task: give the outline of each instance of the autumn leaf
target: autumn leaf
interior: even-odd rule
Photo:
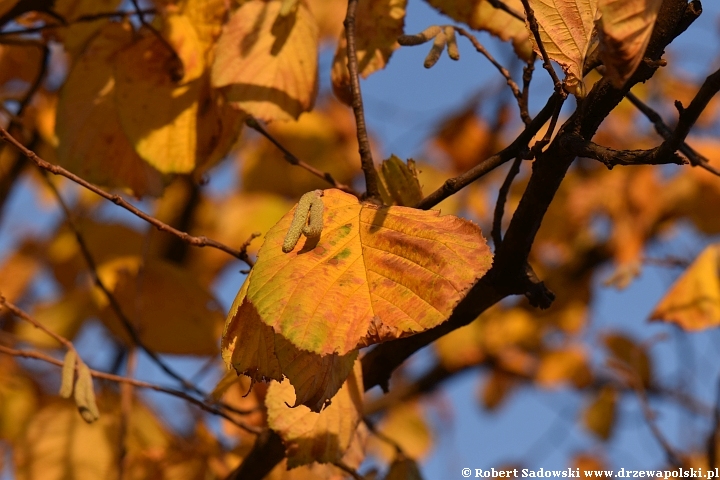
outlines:
[[[216,301],[189,273],[167,262],[155,258],[144,261],[138,256],[128,256],[115,259],[99,266],[98,274],[105,285],[121,305],[133,306],[123,312],[132,320],[140,338],[147,347],[159,353],[208,355],[217,353],[217,338],[222,327],[222,315]],[[97,288],[93,293],[103,321],[116,335],[128,343],[132,343],[106,296]]]
[[[281,248],[293,218],[294,210],[285,215],[268,233],[258,255],[258,261],[249,280],[247,298],[263,322],[301,349],[325,355],[335,353],[343,355],[357,348],[427,330],[445,321],[456,304],[477,279],[490,267],[491,255],[479,228],[471,222],[451,216],[440,216],[438,211],[421,211],[403,207],[379,207],[361,203],[351,195],[332,189],[324,191],[324,227],[320,239],[300,241],[290,253],[283,253]]]
[[[720,245],[711,245],[703,251],[672,286],[650,315],[650,319],[673,323],[685,330],[703,330],[720,325]]]
[[[104,186],[126,188],[137,196],[148,195],[160,195],[164,181],[161,173],[140,158],[121,127],[115,97],[115,69],[114,60],[120,50],[130,45],[133,35],[129,23],[110,23],[95,36],[82,55],[75,63],[61,90],[57,111],[56,131],[59,143],[57,155],[60,164],[87,180]]]
[[[599,24],[600,40],[599,48],[600,56],[606,68],[605,76],[609,78],[616,88],[621,88],[627,80],[634,72],[642,59],[649,41],[662,0],[598,0],[598,7],[600,14]]]
[[[358,3],[355,24],[355,35],[358,73],[364,78],[377,71],[385,68],[391,55],[399,46],[397,39],[403,32],[404,23],[407,0],[369,0]],[[333,62],[331,73],[332,84],[335,95],[346,104],[351,105],[352,97],[350,90],[350,77],[347,65],[347,40],[344,29],[340,37]]]
[[[414,161],[410,158],[406,163],[396,156],[392,154],[389,159],[382,162],[381,167],[378,172],[379,187],[383,202],[387,205],[393,205],[413,207],[423,198],[422,190],[418,180]]]
[[[297,119],[301,113],[312,109],[317,91],[317,72],[318,30],[314,19],[305,4],[300,4],[296,12],[287,16],[279,16],[282,2],[251,0],[243,4],[232,16],[225,26],[216,46],[216,56],[212,69],[212,83],[214,87],[226,87],[226,96],[232,104],[259,119],[267,121]]]
[[[454,20],[466,24],[474,29],[488,32],[504,41],[511,41],[516,54],[525,61],[532,58],[532,49],[529,39],[529,33],[525,26],[524,22],[502,10],[494,7],[488,0],[472,0],[468,1],[446,0],[426,0],[429,4]],[[521,0],[503,0],[505,4],[516,12],[523,14],[524,12]]]
[[[586,428],[603,440],[608,440],[613,430],[615,424],[618,393],[616,389],[610,386],[604,386],[598,393],[593,396],[592,401],[588,404],[583,413],[583,423]]]
[[[377,425],[377,429],[386,437],[399,446],[408,457],[418,460],[424,457],[432,447],[433,437],[431,430],[420,406],[417,402],[400,403],[390,410],[381,422]],[[369,439],[368,450],[387,462],[396,457],[397,450],[391,443],[374,436]]]
[[[583,76],[583,65],[591,43],[597,12],[597,0],[528,0],[538,22],[540,38],[550,59],[559,63],[566,75],[565,86],[570,93],[577,93],[577,88],[581,84]],[[535,51],[540,53],[539,49],[531,35]]]
[[[549,351],[543,354],[541,361],[536,374],[536,380],[538,384],[544,387],[549,388],[557,387],[563,383],[568,382],[579,388],[587,385],[591,380],[591,372],[588,365],[587,353],[580,346],[571,346],[566,348]]]
[[[109,19],[101,18],[91,21],[78,22],[77,18],[113,11],[117,8],[122,0],[56,0],[53,4],[53,11],[63,18],[67,24],[58,29],[53,29],[49,35],[62,43],[66,51],[74,57],[80,54],[94,35],[108,24]],[[56,23],[56,19],[52,17],[51,22]]]
[[[652,367],[651,360],[645,348],[634,341],[629,337],[621,333],[612,332],[603,336],[602,340],[605,346],[614,360],[618,360],[627,367],[628,367],[639,376],[645,388],[650,388],[653,381]]]
[[[336,393],[350,373],[357,357],[356,349],[344,355],[331,354],[323,356],[298,349],[281,335],[274,332],[272,328],[262,322],[255,307],[246,298],[252,272],[238,294],[230,310],[223,334],[222,343],[222,356],[226,363],[234,368],[238,374],[249,375],[254,381],[281,380],[286,376],[295,389],[295,406],[304,405],[318,413]]]
[[[274,382],[269,387],[265,402],[268,413],[268,425],[280,435],[286,447],[289,468],[314,462],[333,463],[340,461],[350,445],[362,416],[362,370],[360,362],[356,361],[352,373],[339,391],[333,398],[332,403],[320,413],[313,412],[304,406],[290,407],[295,401],[292,385],[287,381],[280,383]]]

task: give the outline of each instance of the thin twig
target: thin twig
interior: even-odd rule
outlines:
[[[565,97],[561,97],[561,100],[557,103],[554,111],[549,125],[542,139],[536,142],[531,149],[534,155],[539,155],[542,151],[544,147],[548,145],[551,139],[556,127]]]
[[[362,97],[359,80],[358,64],[355,40],[355,23],[358,0],[348,0],[347,14],[344,22],[347,44],[347,58],[353,110],[356,121],[356,127],[361,165],[365,178],[367,198],[376,200],[380,199],[377,175],[372,156],[365,120]]]
[[[33,318],[14,304],[7,301],[0,291],[0,306],[9,311],[17,317],[27,322],[42,331],[62,345],[68,350],[77,353],[77,352],[73,344],[69,340],[47,328],[47,327]]]
[[[419,209],[430,209],[442,201],[506,162],[524,153],[530,140],[550,118],[556,107],[557,103],[561,101],[561,95],[553,94],[545,106],[519,136],[508,147],[488,158],[476,166],[459,176],[446,180],[443,185],[420,201],[415,207]]]
[[[454,26],[453,28],[461,35],[467,38],[472,44],[477,51],[487,58],[505,79],[507,84],[510,88],[522,111],[522,94],[516,82],[512,78],[510,72],[491,55],[477,39],[475,36],[462,27]]]
[[[69,23],[51,24],[46,24],[41,26],[24,29],[12,30],[4,31],[0,32],[0,37],[5,36],[31,34],[55,28],[60,28],[79,23],[95,21],[101,19],[107,19],[124,18],[129,16],[157,14],[157,9],[149,8],[151,9],[142,9],[139,11],[125,11],[105,12],[80,16]]]
[[[333,461],[333,465],[342,470],[348,474],[356,480],[364,480],[364,478],[357,472],[352,468],[341,461],[339,460],[334,462]]]
[[[504,209],[508,194],[513,181],[517,174],[519,173],[521,164],[523,160],[519,155],[514,161],[509,170],[505,179],[498,192],[498,198],[495,206],[491,236],[496,247],[497,248],[502,242],[502,221],[504,213]]]
[[[553,67],[544,45],[541,39],[539,31],[539,25],[535,16],[532,8],[529,4],[529,0],[521,0],[525,10],[528,24],[543,59],[543,66],[548,72],[553,81],[555,92],[564,98],[568,95],[564,89],[562,84]]]
[[[90,372],[93,377],[110,381],[117,383],[127,383],[138,388],[150,389],[180,398],[208,412],[222,417],[229,421],[240,428],[252,434],[259,434],[262,429],[248,425],[241,421],[235,419],[224,412],[193,397],[184,392],[138,380],[91,369]],[[17,357],[30,358],[40,360],[61,367],[63,366],[63,362],[48,355],[34,351],[13,349],[0,344],[0,352]]]
[[[531,120],[529,113],[529,89],[535,67],[534,65],[538,55],[533,50],[531,57],[523,68],[523,85],[520,102],[519,101],[521,119],[527,126]]]
[[[627,92],[626,98],[648,118],[652,122],[657,133],[665,140],[671,139],[672,134],[672,130],[663,120],[659,114],[631,92]],[[712,166],[708,158],[696,151],[685,142],[683,142],[678,149],[683,155],[685,155],[693,166],[698,166],[716,175],[720,176],[720,170]]]
[[[167,224],[141,211],[126,201],[119,195],[109,193],[72,173],[60,166],[49,163],[27,148],[0,126],[0,137],[20,150],[22,154],[42,169],[64,177],[121,207],[150,224],[159,230],[174,235],[189,244],[198,247],[211,247],[225,252],[251,266],[252,265],[246,251],[234,249],[219,242],[203,236],[197,237],[178,230]]]
[[[358,197],[360,195],[351,187],[335,180],[329,172],[323,172],[311,165],[303,161],[298,158],[286,148],[276,139],[253,117],[249,116],[246,120],[246,125],[256,131],[264,137],[283,153],[285,160],[292,165],[299,166],[312,174],[326,181],[335,188]]]

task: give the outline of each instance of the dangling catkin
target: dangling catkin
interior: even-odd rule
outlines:
[[[302,233],[309,238],[313,238],[319,236],[322,230],[322,215],[323,211],[322,196],[322,190],[314,190],[303,195],[299,201],[295,211],[294,216],[283,243],[282,250],[284,253],[288,253],[294,249]],[[308,217],[310,217],[310,224],[308,224]]]

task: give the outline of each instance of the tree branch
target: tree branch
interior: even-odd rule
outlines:
[[[20,150],[20,152],[40,168],[54,174],[64,177],[121,207],[150,224],[159,230],[176,236],[191,245],[198,247],[211,247],[225,252],[252,267],[254,263],[249,257],[246,251],[234,249],[219,242],[203,236],[199,237],[180,231],[161,221],[141,211],[118,195],[109,193],[72,173],[60,166],[49,163],[27,148],[0,126],[0,137]]]
[[[359,81],[358,64],[355,41],[355,23],[358,0],[348,0],[347,14],[344,22],[347,44],[347,50],[348,66],[352,99],[352,106],[356,121],[356,128],[362,169],[364,173],[367,193],[367,198],[376,200],[380,198],[377,176],[373,160],[365,121],[362,96]]]
[[[555,93],[562,96],[563,100],[567,95],[560,80],[555,71],[540,36],[539,29],[539,25],[535,16],[532,8],[529,4],[529,0],[521,0],[523,4],[525,11],[528,24],[537,46],[541,54],[543,61],[543,66],[548,72],[554,84]]]

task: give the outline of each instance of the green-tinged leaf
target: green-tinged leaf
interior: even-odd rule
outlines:
[[[92,423],[98,420],[100,416],[95,397],[93,381],[91,373],[87,365],[80,361],[77,361],[77,380],[74,389],[74,398],[80,414],[84,421],[88,423]]]
[[[649,41],[662,0],[598,0],[598,6],[601,17],[599,21],[600,43],[600,56],[606,69],[605,76],[609,77],[615,88],[621,88],[627,80],[634,72],[642,59]]]
[[[237,108],[241,109],[259,119],[267,121],[297,119],[300,114],[312,108],[317,92],[318,29],[315,20],[303,2],[295,12],[284,17],[279,15],[282,3],[275,0],[267,2],[256,0],[251,0],[244,3],[232,16],[225,26],[217,43],[216,56],[212,69],[212,84],[216,87],[225,87],[228,100]]]
[[[673,323],[685,330],[702,330],[720,325],[720,245],[711,245],[703,251],[672,286],[650,315],[650,319]]]
[[[411,207],[415,205],[423,198],[422,191],[418,179],[414,161],[410,158],[406,163],[396,156],[392,155],[388,160],[384,160],[378,173],[380,193],[385,204]]]
[[[295,405],[305,405],[315,412],[319,412],[336,393],[350,373],[358,352],[355,350],[343,355],[334,354],[322,356],[299,349],[261,321],[254,306],[246,298],[246,294],[252,272],[238,294],[229,313],[223,336],[222,349],[223,358],[228,365],[232,365],[238,373],[247,375],[257,381],[275,380],[280,381],[286,376],[295,388],[296,398]]]
[[[304,406],[290,407],[295,402],[292,385],[287,381],[280,383],[275,382],[270,385],[265,402],[268,410],[268,426],[280,434],[286,447],[289,468],[314,462],[329,463],[340,461],[351,444],[362,415],[362,396],[363,392],[361,363],[357,361],[352,372],[336,395],[332,398],[332,403],[319,413],[312,412]]]
[[[560,64],[566,74],[565,85],[570,93],[576,93],[583,77],[583,66],[593,35],[598,6],[597,0],[529,0],[539,26],[540,38],[550,59]],[[531,36],[535,51],[539,53],[539,49]]]
[[[354,196],[332,189],[324,191],[324,229],[319,240],[302,239],[290,253],[283,253],[281,248],[293,218],[294,210],[290,211],[268,233],[258,255],[258,261],[248,282],[247,300],[261,320],[299,348],[324,355],[335,353],[344,355],[360,347],[424,331],[445,321],[456,304],[477,279],[490,268],[491,255],[479,228],[471,222],[434,211],[421,211],[403,207],[381,207],[359,203]]]
[[[75,377],[75,368],[77,357],[75,350],[68,350],[64,358],[61,376],[61,387],[60,385],[59,395],[64,398],[70,398],[73,392],[73,388]]]

